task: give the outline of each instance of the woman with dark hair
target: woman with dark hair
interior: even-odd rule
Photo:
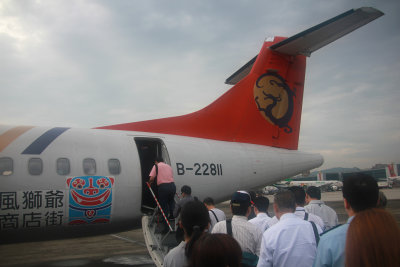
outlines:
[[[180,225],[184,231],[184,240],[178,246],[173,249],[165,256],[163,266],[168,267],[180,267],[187,266],[188,260],[191,256],[194,245],[200,237],[209,227],[210,220],[208,211],[202,202],[198,201],[191,201],[184,204],[180,216]]]
[[[367,267],[371,266],[380,266],[384,267],[391,266],[400,266],[400,230],[393,215],[383,209],[375,208],[358,212],[350,224],[347,232],[345,256],[345,266],[353,267],[354,266],[363,266]]]
[[[189,260],[189,266],[192,267],[237,267],[241,266],[242,253],[241,248],[237,241],[234,238],[227,234],[215,233],[217,234],[205,234],[201,236],[194,246],[192,254]]]

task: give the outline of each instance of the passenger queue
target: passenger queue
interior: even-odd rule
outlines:
[[[275,216],[271,218],[268,213],[269,200],[262,196],[253,196],[244,190],[232,193],[230,204],[233,219],[227,219],[223,211],[216,209],[213,199],[207,198],[202,202],[190,196],[191,188],[186,185],[182,188],[183,195],[189,191],[190,200],[186,198],[180,212],[179,225],[183,231],[183,240],[165,256],[163,266],[169,267],[194,266],[199,267],[214,266],[229,267],[244,266],[294,266],[298,267],[323,266],[400,266],[400,230],[392,214],[384,210],[386,199],[380,194],[376,180],[370,176],[363,174],[356,174],[344,179],[342,192],[345,210],[349,217],[345,224],[339,226],[336,212],[322,202],[319,188],[311,186],[305,191],[300,187],[293,187],[277,192],[274,196],[273,209]]]
[[[171,250],[165,258],[164,266],[317,266],[400,266],[400,230],[393,216],[383,209],[375,208],[379,200],[379,191],[375,179],[366,175],[355,175],[344,180],[343,192],[345,209],[350,218],[344,225],[338,225],[338,219],[335,211],[326,205],[321,199],[321,194],[318,187],[309,187],[306,193],[302,187],[292,187],[287,190],[283,190],[274,195],[274,201],[273,208],[275,216],[271,218],[268,213],[269,200],[263,196],[257,196],[253,201],[249,193],[242,191],[237,191],[232,195],[230,205],[233,216],[231,220],[226,220],[223,211],[216,208],[212,198],[205,198],[203,203],[195,201],[182,209],[182,215],[186,212],[196,213],[201,210],[208,223],[207,227],[201,226],[193,222],[187,226],[196,229],[203,229],[200,235],[196,234],[195,241],[190,235],[194,233],[184,227],[184,217],[181,221],[185,235],[185,240],[175,249]],[[363,228],[359,226],[349,227],[358,214],[362,217],[367,216],[370,221]],[[368,234],[362,235],[358,233],[358,229],[368,229],[368,225],[378,231],[380,235],[374,235],[374,240],[368,241]],[[251,213],[252,208],[257,216],[250,220],[246,219]],[[173,252],[180,248],[184,252],[179,255]],[[363,224],[364,220],[355,220],[356,224]],[[192,206],[197,202],[197,209]],[[381,256],[373,260],[375,255]],[[195,218],[192,213],[189,218]]]

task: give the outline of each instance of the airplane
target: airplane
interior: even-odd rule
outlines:
[[[290,181],[289,186],[299,186],[303,187],[305,186],[307,187],[312,186],[321,187],[319,188],[323,191],[335,191],[340,190],[343,186],[342,182],[337,180],[321,181],[317,180],[319,181]]]
[[[393,186],[397,186],[400,182],[400,178],[397,167],[397,164],[392,163],[390,164],[389,164],[385,167],[386,171],[387,180],[385,185],[382,187],[392,188]],[[379,181],[378,184],[379,186]]]
[[[279,191],[279,188],[275,186],[271,185],[273,186],[269,185],[271,186],[267,186],[262,189],[262,193],[265,194],[270,195],[275,193]]]
[[[318,180],[304,180],[299,181],[290,179],[286,179],[282,181],[280,181],[269,186],[264,187],[262,190],[264,193],[269,194],[273,193],[281,189],[286,189],[292,186],[299,186],[303,187],[314,186],[319,187],[323,191],[334,191],[341,190],[341,189],[343,185],[341,181],[335,180],[324,181]]]
[[[278,187],[280,186],[281,188],[285,187],[298,186],[305,187],[314,186],[318,187],[323,191],[335,191],[339,190],[343,187],[343,183],[341,181],[337,180],[325,180],[322,172],[318,172],[317,176],[317,180],[302,180],[284,179],[286,180],[279,182],[281,183],[277,183]]]
[[[119,232],[140,227],[142,215],[152,211],[156,205],[146,185],[156,156],[161,156],[173,169],[177,189],[185,184],[190,185],[195,195],[200,199],[211,197],[218,201],[227,200],[233,192],[261,187],[321,166],[324,158],[319,154],[298,151],[298,145],[305,75],[306,59],[311,53],[384,14],[375,8],[364,7],[348,11],[289,38],[281,37],[267,38],[258,54],[225,81],[233,87],[204,109],[187,115],[86,129],[64,127],[0,126],[0,242],[28,241]]]

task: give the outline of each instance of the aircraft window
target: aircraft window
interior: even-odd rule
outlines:
[[[68,158],[58,158],[57,161],[57,173],[60,175],[68,175],[70,172],[70,162]]]
[[[92,175],[96,174],[96,163],[94,159],[90,158],[85,158],[83,161],[83,167],[84,173],[88,175]]]
[[[43,164],[42,159],[38,158],[30,158],[28,164],[28,168],[29,174],[34,175],[40,175],[42,173],[43,169]]]
[[[120,161],[117,159],[109,159],[108,162],[108,166],[110,174],[116,175],[120,174],[121,169],[120,165]]]
[[[0,175],[3,176],[8,176],[12,174],[13,172],[13,161],[12,159],[7,157],[2,157],[4,158],[0,158]]]

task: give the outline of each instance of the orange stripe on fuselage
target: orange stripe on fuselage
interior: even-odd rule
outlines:
[[[2,151],[10,144],[16,139],[24,133],[28,131],[33,128],[35,127],[33,126],[17,126],[19,127],[15,127],[5,132],[1,135],[0,136],[0,152]]]

